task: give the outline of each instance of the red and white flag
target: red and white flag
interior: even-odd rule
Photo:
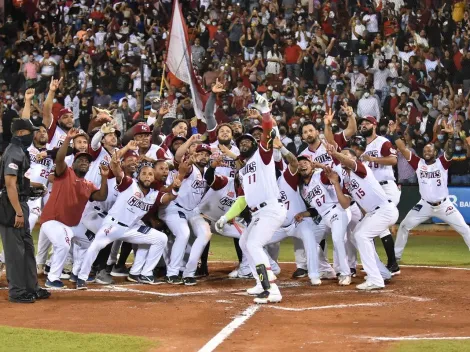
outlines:
[[[205,122],[203,113],[205,103],[208,97],[206,92],[199,83],[194,72],[191,57],[191,48],[189,44],[187,27],[180,7],[179,1],[175,0],[173,6],[173,13],[168,44],[166,64],[170,72],[172,72],[177,78],[190,86],[193,103],[193,107],[197,118]]]

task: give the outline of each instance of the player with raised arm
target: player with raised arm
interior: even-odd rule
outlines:
[[[264,303],[281,302],[282,296],[278,287],[274,282],[276,278],[270,267],[269,260],[263,248],[271,239],[275,231],[281,227],[286,217],[286,210],[282,202],[279,198],[279,188],[276,181],[272,142],[273,134],[273,122],[271,117],[269,104],[266,99],[256,93],[257,103],[254,107],[262,113],[262,123],[263,131],[260,146],[251,135],[245,134],[237,139],[237,146],[240,151],[240,157],[244,159],[246,165],[240,169],[238,175],[241,186],[237,200],[227,213],[218,220],[216,225],[218,229],[222,229],[226,223],[240,214],[247,205],[252,213],[252,221],[242,234],[240,241],[240,246],[248,258],[253,274],[256,278],[258,287],[261,286],[263,291],[254,299],[254,303]]]
[[[395,205],[390,201],[369,167],[365,166],[362,162],[358,160],[354,151],[348,148],[344,149],[340,152],[336,151],[336,147],[332,145],[328,145],[328,152],[341,166],[344,172],[340,172],[345,187],[351,196],[365,212],[364,217],[356,227],[353,234],[360,254],[363,266],[367,274],[367,278],[365,282],[355,287],[360,290],[373,290],[385,288],[384,279],[391,279],[391,272],[383,265],[378,256],[372,240],[395,223],[398,218],[398,211]],[[346,203],[347,200],[342,197],[342,190],[335,186],[335,191],[341,204]]]
[[[395,246],[395,251],[398,259],[401,259],[408,239],[409,231],[425,221],[432,217],[436,217],[448,224],[462,236],[466,244],[470,248],[470,230],[462,215],[449,198],[448,183],[448,170],[450,166],[452,158],[452,153],[448,146],[442,156],[437,157],[437,151],[433,143],[429,143],[423,149],[423,157],[421,158],[407,148],[405,143],[396,134],[396,123],[391,122],[389,126],[389,131],[392,135],[395,141],[396,146],[416,172],[418,180],[419,188],[421,199],[408,213],[405,218],[401,223],[398,230]]]

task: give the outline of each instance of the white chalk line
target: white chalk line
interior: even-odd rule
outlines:
[[[441,337],[415,336],[393,337],[372,337],[364,336],[359,338],[368,339],[374,341],[414,341],[435,340],[470,340],[470,336],[451,336]]]
[[[294,311],[296,312],[313,310],[336,309],[341,309],[359,307],[377,307],[386,305],[392,303],[359,303],[355,304],[337,304],[333,305],[319,306],[299,308],[284,307],[276,305],[268,305],[265,307],[269,308],[287,311]]]
[[[237,316],[226,326],[216,335],[203,346],[198,352],[211,352],[215,350],[218,346],[238,328],[254,315],[261,307],[256,305],[250,305],[247,309]]]

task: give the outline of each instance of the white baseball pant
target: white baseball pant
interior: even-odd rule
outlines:
[[[356,227],[354,231],[354,236],[364,269],[368,276],[367,281],[380,287],[385,287],[384,280],[385,279],[391,278],[391,274],[381,261],[377,254],[374,243],[374,238],[378,236],[391,226],[396,223],[399,214],[398,210],[394,204],[389,201],[377,209],[365,215]]]
[[[345,246],[347,234],[347,227],[351,218],[351,212],[347,209],[343,209],[340,205],[336,205],[322,217],[325,224],[331,231],[334,248],[334,263],[337,268],[335,271],[340,273],[342,275],[349,275],[351,274],[346,253],[346,248]]]
[[[73,228],[65,225],[55,220],[53,220],[44,222],[40,229],[40,237],[45,235],[52,244],[53,250],[53,254],[51,257],[51,262],[50,271],[47,278],[52,282],[60,279],[61,274],[66,262],[71,246],[72,240],[74,236]]]
[[[107,261],[107,265],[112,265],[116,264],[121,246],[123,242],[119,240],[114,242],[113,243],[110,254]]]
[[[421,200],[409,211],[404,220],[400,224],[395,244],[395,251],[397,260],[402,258],[402,255],[407,242],[410,230],[432,217],[437,217],[449,225],[462,236],[467,246],[470,250],[470,228],[466,223],[462,215],[451,201],[448,198],[437,206],[431,206],[428,202]]]
[[[28,221],[29,220],[30,229],[31,233],[33,231],[36,224],[41,215],[42,211],[42,198],[36,198],[38,199],[30,200],[27,203],[30,212]]]
[[[167,236],[161,232],[146,226],[138,224],[129,228],[129,227],[120,225],[108,215],[103,222],[102,226],[99,230],[90,246],[86,252],[78,276],[81,280],[87,280],[93,263],[97,256],[99,251],[115,240],[120,240],[139,245],[134,262],[134,267],[133,274],[141,274],[145,276],[152,276],[154,267],[157,265],[160,258],[167,243]]]
[[[160,219],[164,221],[175,238],[171,249],[170,260],[167,264],[167,276],[172,276],[179,275],[179,271],[182,266],[185,252],[189,239],[191,228],[196,238],[192,246],[190,255],[183,272],[183,277],[194,277],[198,262],[207,244],[210,240],[212,235],[209,225],[199,212],[186,210],[172,203],[159,215]]]
[[[355,269],[357,265],[357,246],[353,234],[355,228],[363,216],[362,212],[356,202],[348,208],[351,210],[351,220],[348,225],[347,232],[347,238],[345,246],[346,248],[346,255],[347,253],[349,267]]]
[[[270,262],[268,256],[264,250],[264,246],[270,241],[274,234],[282,225],[285,219],[287,212],[283,204],[278,202],[277,200],[274,200],[266,203],[268,204],[252,214],[252,219],[247,229],[243,232],[239,243],[242,250],[247,256],[253,275],[258,282],[258,275],[255,267],[262,264],[266,267],[270,281],[274,280],[274,275],[270,267]]]
[[[299,223],[295,222],[286,227],[282,227],[275,232],[268,244],[278,243],[287,237],[291,237],[299,239],[302,241],[306,249],[308,274],[310,279],[319,278],[318,259],[319,242],[324,238],[324,231],[316,230],[312,236],[312,228],[321,228],[321,226],[315,225],[312,218],[305,218]]]
[[[390,199],[396,207],[399,203],[401,195],[401,192],[397,185],[395,181],[391,180],[390,180],[385,184],[381,185],[382,188],[388,197],[389,201]],[[386,229],[379,237],[382,238],[391,234],[390,230]]]

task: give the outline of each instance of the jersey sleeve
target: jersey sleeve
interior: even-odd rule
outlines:
[[[273,156],[273,148],[267,149],[268,147],[262,145],[266,143],[261,142],[258,149],[262,160],[265,165],[268,165],[270,162]]]
[[[207,130],[208,140],[209,143],[213,143],[217,141],[217,123],[216,126],[211,130]]]
[[[120,184],[118,186],[117,184],[117,189],[119,192],[123,192],[129,188],[132,185],[133,181],[131,177],[127,176],[126,176],[124,177],[123,177]]]
[[[394,156],[397,157],[397,153],[395,148],[393,146],[390,141],[387,140],[387,141],[382,144],[381,151],[381,155],[384,157],[390,156]]]
[[[411,165],[414,170],[416,170],[418,169],[418,165],[421,159],[415,154],[412,152],[410,152],[411,156],[410,160],[407,160],[407,162]]]
[[[215,175],[213,183],[209,186],[214,190],[219,190],[223,188],[227,185],[229,180],[228,179],[226,176],[220,175]]]
[[[344,133],[344,131],[343,131],[335,134],[334,135],[334,140],[339,148],[343,149],[344,148],[347,146],[348,141],[345,136]]]
[[[283,176],[286,181],[293,190],[296,191],[299,183],[299,176],[298,172],[294,174],[292,174],[288,166],[284,171],[283,174]]]
[[[325,185],[331,185],[331,183],[327,176],[326,175],[324,171],[321,171],[320,176],[320,181]]]
[[[156,156],[157,160],[168,159],[166,155],[166,151],[162,148],[159,148],[156,153]]]
[[[448,170],[451,164],[451,160],[447,160],[446,155],[445,157],[445,153],[439,157],[439,161],[440,160],[442,165],[445,170]]]
[[[92,157],[94,162],[97,158],[101,152],[102,148],[102,146],[101,144],[97,150],[94,150],[90,145],[88,148],[88,152]]]
[[[358,160],[355,164],[356,164],[355,167],[354,171],[359,177],[364,178],[367,176],[367,170],[362,162]]]

